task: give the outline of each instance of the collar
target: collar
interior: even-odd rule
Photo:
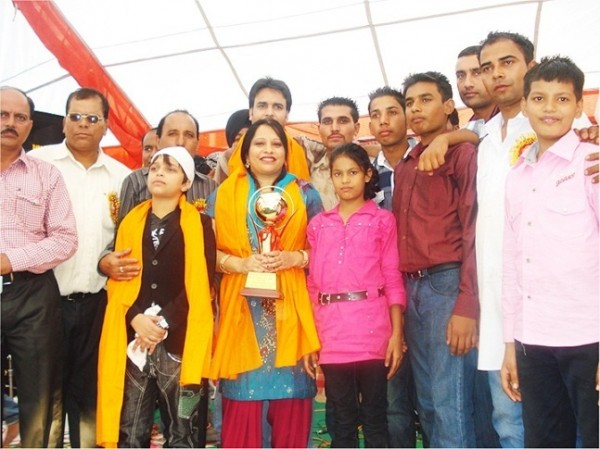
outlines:
[[[376,203],[372,200],[367,200],[357,211],[352,214],[352,216],[360,214],[364,214],[374,216],[376,213],[379,208]],[[339,204],[333,208],[327,211],[325,211],[322,213],[326,216],[339,215]]]
[[[67,145],[66,138],[62,143],[62,145],[59,145],[54,156],[54,160],[58,160],[62,159],[69,158],[74,162],[80,163],[75,159],[72,153],[69,149]],[[103,166],[105,165],[106,155],[99,146],[97,150],[98,151],[98,155],[97,159],[94,163],[90,168]]]
[[[575,131],[571,130],[546,150],[546,153],[551,153],[558,157],[568,161],[572,160],[575,152],[580,143],[580,140]],[[536,142],[525,152],[521,156],[527,164],[532,165],[538,161],[537,156],[539,152],[539,142]]]

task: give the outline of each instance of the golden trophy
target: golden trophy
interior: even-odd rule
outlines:
[[[264,187],[257,190],[251,197],[248,204],[248,212],[257,233],[259,254],[262,254],[281,249],[280,244],[280,237],[285,225],[284,221],[287,215],[288,219],[295,212],[293,202],[289,194],[279,187]],[[278,288],[278,280],[277,273],[265,272],[249,272],[244,287],[241,292],[243,296],[276,299],[282,298]],[[288,216],[290,205],[293,209]]]

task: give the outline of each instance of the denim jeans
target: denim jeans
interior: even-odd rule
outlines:
[[[409,448],[416,447],[416,437],[415,390],[410,363],[409,355],[405,354],[399,369],[393,377],[388,381],[387,396],[388,406],[387,410],[388,430],[388,446],[396,448]]]
[[[598,351],[599,347],[598,343],[572,347],[551,347],[523,344],[515,341],[519,379],[523,403],[523,419],[525,431],[525,447],[575,447],[577,439],[577,430],[581,435],[582,447],[599,447],[598,423],[599,419],[598,394],[594,387],[599,358]]]
[[[498,435],[493,425],[492,414],[493,416],[493,404],[488,377],[488,371],[476,370],[474,384],[474,421],[476,436],[476,446],[482,448],[494,448],[501,447]]]
[[[501,384],[500,371],[487,371],[492,396],[493,406],[492,419],[494,427],[500,439],[500,444],[502,448],[515,448],[524,447],[524,432],[522,416],[522,404],[519,402],[513,402],[504,392]]]
[[[417,408],[423,431],[431,447],[472,447],[476,446],[473,414],[473,398],[474,378],[476,367],[476,350],[472,350],[464,356],[452,356],[446,341],[447,325],[454,308],[459,288],[460,269],[456,268],[432,274],[420,279],[407,279],[408,304],[406,314],[406,335],[417,395]]]
[[[199,385],[180,387],[179,382],[181,363],[175,360],[166,351],[163,344],[159,344],[152,355],[148,357],[143,373],[128,358],[127,362],[124,398],[121,414],[119,447],[150,447],[150,439],[156,401],[158,401],[161,418],[165,426],[165,447],[204,447],[206,438],[207,396],[206,381],[203,386]]]
[[[386,417],[387,401],[387,383],[386,379],[387,371],[383,360],[367,360],[355,362],[335,364],[325,364],[321,365],[325,378],[325,387],[327,399],[333,403],[335,433],[332,440],[331,447],[357,447],[357,429],[359,422],[363,424],[363,432],[365,440],[365,447],[387,447],[387,421]]]

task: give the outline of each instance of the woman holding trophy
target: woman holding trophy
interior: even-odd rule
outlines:
[[[309,184],[286,171],[287,141],[282,125],[270,118],[256,121],[248,130],[240,152],[244,167],[232,172],[209,200],[207,211],[214,219],[217,239],[217,267],[223,275],[220,291],[220,317],[211,376],[219,379],[223,398],[223,421],[221,439],[222,447],[263,447],[263,406],[268,406],[267,420],[271,426],[271,447],[308,447],[313,399],[317,388],[303,367],[302,357],[320,348],[306,285],[305,271],[309,255],[306,249],[306,230],[308,221],[322,209],[318,192]]]

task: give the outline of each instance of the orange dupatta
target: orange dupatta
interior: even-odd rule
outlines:
[[[240,292],[244,285],[246,278],[246,274],[224,274],[221,284],[220,295],[220,321],[217,334],[217,341],[211,369],[211,378],[235,379],[238,374],[256,369],[262,365],[262,361],[247,300]],[[317,351],[320,347],[306,284],[305,271],[299,267],[279,272],[280,289],[284,299],[276,300],[276,329],[277,333],[275,367],[294,366],[303,355]],[[250,186],[244,169],[232,172],[219,188],[216,195],[215,214],[217,248],[225,253],[240,257],[247,257],[253,254],[247,234],[247,204]],[[288,220],[281,236],[281,246],[286,250],[293,250],[305,249],[307,218],[306,207],[299,187],[294,179],[284,189],[292,198],[297,211]]]
[[[288,144],[288,154],[286,160],[286,168],[289,173],[293,174],[301,180],[310,181],[310,173],[306,157],[306,153],[303,147],[294,139],[286,133]],[[241,149],[245,136],[245,135],[240,138],[229,159],[228,164],[229,172],[230,174],[239,169],[243,171],[243,166],[241,156]]]
[[[180,384],[200,384],[202,377],[208,377],[209,373],[213,328],[213,317],[204,250],[203,226],[197,209],[186,201],[186,196],[182,195],[179,201],[181,212],[180,222],[184,240],[185,274],[185,286],[189,307],[180,378]],[[123,402],[125,371],[126,367],[127,329],[125,318],[127,311],[136,300],[141,286],[141,274],[130,281],[114,281],[109,279],[107,284],[108,300],[99,348],[97,422],[97,444],[107,447],[116,447],[119,436],[120,415]],[[120,225],[115,244],[116,252],[125,248],[132,248],[130,257],[138,260],[142,264],[142,238],[147,215],[151,207],[151,199],[137,206],[129,212]]]

